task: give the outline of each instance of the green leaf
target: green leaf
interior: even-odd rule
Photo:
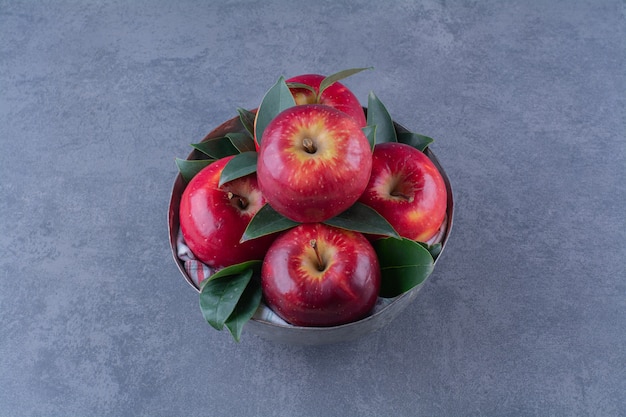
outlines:
[[[201,152],[213,159],[217,160],[227,156],[235,155],[239,153],[238,149],[236,148],[228,137],[224,136],[224,137],[213,138],[199,143],[193,144],[191,146]]]
[[[256,114],[250,111],[240,107],[237,108],[239,118],[246,131],[252,139],[254,136],[254,121],[256,117]]]
[[[376,126],[376,143],[393,142],[397,141],[396,131],[391,117],[388,111],[384,105],[376,96],[372,91],[368,97],[367,122],[367,126]]]
[[[305,89],[312,92],[315,96],[316,93],[315,89],[309,85],[307,84],[295,82],[288,82],[287,85],[290,89]]]
[[[255,146],[254,141],[247,133],[234,132],[224,135],[229,139],[232,144],[240,153],[250,151],[257,151]]]
[[[362,128],[363,133],[364,133],[368,140],[370,144],[370,147],[373,149],[376,143],[376,125],[371,125],[373,126],[366,126]]]
[[[432,273],[434,266],[434,262],[430,252],[417,242],[405,238],[401,239],[383,238],[373,242],[374,248],[378,256],[381,268],[381,285],[380,296],[388,298],[397,296],[411,289],[420,284]]]
[[[321,96],[322,92],[328,87],[336,82],[346,78],[357,73],[367,70],[373,69],[373,67],[368,67],[366,68],[358,68],[343,70],[333,74],[324,78],[320,84],[319,88],[318,97]]]
[[[277,212],[268,204],[266,204],[261,208],[251,220],[243,234],[241,241],[242,242],[291,228],[299,224],[283,216]]]
[[[381,235],[390,237],[401,238],[398,234],[385,218],[369,206],[357,202],[347,210],[340,214],[322,223],[344,229],[370,234]]]
[[[176,157],[175,161],[181,175],[186,182],[188,182],[199,172],[214,161],[210,159],[200,160],[189,160],[177,158]]]
[[[435,260],[436,260],[440,253],[442,249],[442,245],[441,243],[437,243],[430,245],[424,242],[417,242],[421,245],[426,249],[427,249],[433,258]]]
[[[253,274],[253,268],[248,268],[239,273],[212,277],[203,284],[200,293],[200,308],[205,319],[211,326],[217,330],[222,330],[225,322],[233,312]]]
[[[270,88],[265,95],[259,107],[256,119],[256,138],[258,143],[261,143],[263,133],[268,124],[281,112],[286,109],[296,105],[295,101],[285,81],[284,77],[281,76],[274,86]]]
[[[259,272],[261,267],[262,261],[258,260],[252,260],[250,261],[246,261],[241,263],[228,266],[221,269],[209,277],[208,281],[225,277],[233,275],[237,275],[241,273],[246,271],[247,269],[251,269],[256,272]]]
[[[397,138],[399,142],[407,144],[423,152],[434,140],[430,137],[415,133],[411,132],[404,132],[398,134]]]
[[[233,180],[250,174],[256,172],[257,157],[257,153],[252,151],[247,151],[234,156],[231,160],[227,162],[222,171],[218,185],[221,186],[226,183]]]
[[[260,304],[262,297],[262,288],[260,282],[253,278],[250,281],[231,314],[226,321],[225,324],[236,342],[240,341],[242,331],[244,326],[253,316]]]

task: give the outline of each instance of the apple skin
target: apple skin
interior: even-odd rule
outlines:
[[[333,107],[347,114],[353,118],[359,127],[365,127],[367,123],[364,111],[358,99],[351,90],[339,82],[335,82],[326,88],[320,96],[318,101],[316,101],[316,94],[309,90],[304,88],[289,88],[297,105],[310,104],[321,104]],[[318,93],[321,82],[325,79],[325,76],[317,74],[303,74],[286,80],[287,83],[299,83],[307,85],[311,87]]]
[[[425,154],[409,145],[401,143],[391,142],[378,144],[374,147],[372,171],[368,187],[359,200],[374,209],[388,221],[402,237],[422,242],[426,242],[437,233],[446,215],[447,201],[447,194],[444,180],[437,168]]]
[[[368,184],[372,163],[372,152],[369,142],[359,126],[346,114],[329,106],[313,104],[292,107],[285,110],[275,117],[265,129],[258,157],[257,174],[260,189],[270,205],[279,213],[295,222],[322,222],[346,210],[356,202]],[[316,149],[311,153],[305,146],[306,139],[310,139]]]
[[[317,223],[300,224],[279,236],[269,249],[262,265],[261,276],[262,288],[265,302],[275,313],[289,323],[298,326],[331,326],[343,324],[358,320],[367,315],[375,305],[380,288],[381,273],[377,256],[371,244],[362,234]],[[315,250],[311,244],[314,239],[318,252],[325,265],[321,272],[319,267],[319,262]]]
[[[317,97],[321,83],[326,77],[318,74],[302,74],[286,80],[286,83],[298,83],[307,85],[314,89],[315,93],[309,89],[303,88],[290,88],[293,97],[296,105],[319,104],[330,106],[347,114],[354,119],[358,126],[362,128],[367,125],[366,117],[363,108],[354,93],[343,84],[336,82],[325,88],[321,95]],[[256,134],[256,117],[254,123],[254,142],[258,153],[260,146]]]
[[[243,243],[239,242],[245,229],[253,216],[266,202],[258,186],[255,173],[226,183],[218,187],[220,175],[225,165],[233,156],[228,156],[210,164],[193,177],[182,194],[179,212],[180,226],[184,239],[196,258],[209,266],[217,269],[250,260],[262,260],[267,250],[276,236],[271,235],[247,241]],[[239,206],[244,202],[240,198],[246,199],[246,208]]]

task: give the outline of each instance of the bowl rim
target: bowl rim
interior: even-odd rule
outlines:
[[[310,333],[326,332],[333,330],[348,329],[352,327],[357,327],[374,320],[383,315],[394,304],[406,298],[413,298],[429,278],[428,276],[422,283],[402,294],[390,299],[392,301],[378,310],[359,320],[335,326],[317,327],[297,326],[272,322],[254,317],[250,320],[259,325],[274,329],[295,330]],[[181,197],[186,184],[180,172],[176,175],[172,188],[168,211],[168,229],[171,253],[179,270],[189,285],[199,293],[200,289],[193,281],[185,269],[183,261],[178,257],[177,242],[180,225],[178,215]],[[454,214],[454,197],[449,178],[433,151],[428,146],[424,152],[435,165],[444,179],[447,193],[447,203],[445,225],[445,230],[441,240],[441,250],[434,262],[434,266],[438,262],[443,253],[452,230]],[[221,124],[206,135],[201,142],[221,137],[227,133],[238,132],[243,132],[243,127],[237,116]],[[202,159],[202,154],[194,148],[185,159],[190,160]],[[394,127],[398,133],[409,132],[406,128],[393,120]],[[367,108],[363,107],[366,113]]]

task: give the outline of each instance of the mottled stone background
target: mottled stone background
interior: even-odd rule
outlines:
[[[625,3],[619,0],[531,1],[190,1],[0,1],[0,415],[5,416],[543,416],[624,416],[626,409],[626,33]],[[246,332],[240,345],[202,321],[197,295],[179,274],[169,252],[166,215],[171,185],[176,174],[175,157],[185,157],[194,143],[242,107],[254,108],[278,77],[310,72],[326,73],[363,65],[375,68],[345,81],[365,105],[369,91],[374,91],[399,123],[436,139],[432,147],[452,180],[456,204],[455,225],[448,248],[418,298],[386,328],[355,342],[312,348],[277,345]]]

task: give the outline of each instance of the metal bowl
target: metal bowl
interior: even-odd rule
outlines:
[[[280,324],[255,318],[251,319],[245,326],[245,330],[272,341],[298,345],[319,345],[350,341],[375,331],[385,326],[389,323],[414,300],[427,279],[417,286],[397,297],[370,315],[358,321],[331,327],[305,327]],[[194,282],[186,271],[183,262],[178,258],[177,249],[177,239],[179,231],[179,209],[181,196],[186,184],[179,173],[174,182],[169,207],[168,219],[170,244],[173,257],[180,272],[188,283],[199,293],[199,288]],[[427,148],[425,153],[434,163],[442,175],[446,185],[447,193],[447,215],[443,227],[443,235],[441,239],[442,249],[434,264],[440,260],[452,228],[454,207],[452,190],[449,179],[440,163],[431,150]],[[237,116],[221,125],[206,135],[203,141],[221,137],[230,132],[244,132],[243,127]],[[188,155],[187,160],[203,159],[202,154],[195,149]],[[397,132],[408,132],[406,128],[394,122]]]

